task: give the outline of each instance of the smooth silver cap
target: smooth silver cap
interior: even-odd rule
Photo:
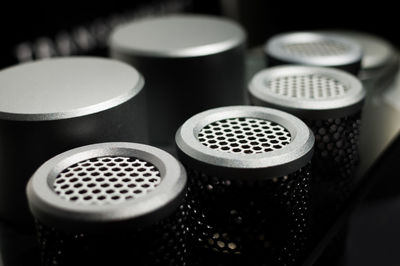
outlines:
[[[234,178],[250,180],[271,178],[283,176],[294,172],[308,163],[312,157],[314,141],[314,136],[310,129],[299,119],[287,113],[269,108],[250,106],[232,106],[213,109],[200,113],[187,120],[178,130],[176,136],[176,141],[179,157],[183,163],[203,173],[224,178]]]
[[[346,116],[355,113],[361,109],[365,95],[365,91],[360,81],[352,75],[340,70],[330,68],[303,66],[279,66],[262,70],[255,75],[250,82],[248,88],[252,104],[271,107],[287,111],[301,118],[313,119],[320,118],[332,118]]]
[[[361,47],[358,43],[346,38],[332,35],[330,34],[307,32],[295,32],[291,33],[285,33],[276,35],[269,39],[264,48],[265,53],[271,58],[287,64],[297,64],[315,66],[346,68],[349,66],[360,64],[363,52]]]
[[[130,54],[159,57],[191,57],[202,56],[219,53],[233,48],[243,43],[246,38],[246,34],[240,25],[223,18],[201,15],[172,15],[162,17],[146,19],[119,26],[112,32],[109,42],[111,49]]]
[[[95,113],[115,107],[131,99],[141,91],[145,83],[139,72],[127,64],[114,60],[91,57],[73,57],[69,58],[48,59],[19,65],[4,69],[0,73],[0,119],[26,121],[56,120],[82,116]]]
[[[154,223],[176,210],[181,203],[185,190],[187,180],[185,170],[173,156],[159,149],[146,145],[130,143],[115,142],[90,145],[74,149],[63,153],[47,161],[34,173],[27,186],[27,193],[29,205],[32,213],[41,222],[59,228],[70,230],[93,231],[103,228],[111,231],[129,229],[130,226],[142,226]]]

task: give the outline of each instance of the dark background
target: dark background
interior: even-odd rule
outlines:
[[[330,28],[349,29],[364,31],[382,36],[398,46],[400,41],[398,30],[398,17],[400,13],[399,9],[395,6],[394,1],[369,1],[357,2],[340,0],[336,1],[325,1],[319,0],[304,1],[230,0],[178,0],[174,2],[185,3],[187,12],[205,13],[220,15],[228,15],[240,21],[246,28],[249,34],[249,47],[261,44],[270,36],[275,33],[286,31],[320,29]],[[78,25],[87,25],[99,18],[105,19],[112,15],[130,12],[144,6],[154,6],[158,4],[172,2],[168,0],[141,0],[123,1],[119,0],[107,1],[80,1],[76,0],[60,1],[40,0],[42,1],[3,1],[0,16],[0,21],[2,37],[0,44],[0,68],[16,63],[14,52],[16,44],[29,41],[34,42],[37,38],[45,36],[52,38],[61,30],[70,31]]]

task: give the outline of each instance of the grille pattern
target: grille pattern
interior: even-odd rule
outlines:
[[[98,205],[115,204],[140,197],[145,195],[154,189],[161,182],[160,171],[152,164],[140,159],[128,157],[107,157],[95,158],[83,161],[69,167],[62,171],[56,178],[53,185],[54,191],[63,199],[81,204],[94,204]]]
[[[188,212],[194,249],[192,260],[197,261],[202,265],[298,265],[299,256],[305,245],[308,225],[308,199],[310,176],[310,166],[308,165],[289,175],[266,180],[249,181],[221,178],[210,176],[187,167],[189,177],[190,207]]]
[[[198,135],[198,140],[204,145],[212,149],[223,152],[234,153],[251,154],[268,152],[280,149],[287,145],[291,142],[291,137],[289,131],[280,125],[266,120],[255,118],[232,118],[211,123],[203,128]]]
[[[77,232],[71,232],[61,231],[53,227],[50,227],[36,220],[42,266],[66,266],[75,265],[79,266],[96,265],[125,265],[129,262],[139,266],[187,266],[187,240],[188,234],[186,225],[187,209],[187,204],[183,203],[172,215],[161,221],[151,226],[142,228],[133,228],[132,231],[125,231],[121,234],[109,235],[105,235],[100,231],[96,234],[88,234]]]
[[[321,41],[292,43],[284,44],[281,46],[283,51],[287,52],[286,53],[296,57],[317,57],[332,56],[336,56],[345,54],[349,51],[349,47],[344,43],[332,40],[319,40]]]
[[[346,94],[346,92],[350,89],[339,81],[330,77],[322,75],[311,74],[307,75],[287,76],[280,77],[270,80],[266,80],[266,86],[267,90],[271,93],[276,94],[287,97],[299,98],[306,99],[317,99],[321,100],[326,99],[340,97]]]
[[[354,186],[354,174],[359,161],[358,145],[359,139],[359,132],[361,121],[361,111],[351,116],[333,119],[305,121],[315,134],[315,146],[312,171],[313,177],[312,192],[314,199],[316,218],[322,222],[329,220],[348,198]]]

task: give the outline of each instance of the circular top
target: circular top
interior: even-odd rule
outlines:
[[[172,15],[163,17],[145,19],[120,26],[111,34],[110,41],[110,45],[111,49],[133,54],[158,57],[189,57],[202,56],[222,52],[233,48],[245,42],[246,37],[245,32],[240,25],[234,22],[223,18],[200,15]]]
[[[91,158],[70,166],[62,171],[55,179],[53,183],[53,190],[61,197],[69,201],[75,202],[79,204],[91,204],[98,205],[117,204],[129,200],[131,201],[143,196],[155,189],[161,181],[161,175],[159,169],[151,163],[144,160],[132,157],[120,156],[104,156],[106,157]]]
[[[267,54],[282,61],[296,64],[320,66],[336,66],[353,64],[361,61],[362,55],[362,48],[358,43],[346,38],[322,33],[298,32],[293,33],[286,33],[277,35],[271,38],[266,44],[264,49]]]
[[[269,68],[258,72],[252,79],[249,84],[248,88],[251,100],[254,104],[282,109],[303,118],[330,118],[346,116],[355,112],[361,108],[365,96],[365,92],[360,81],[353,76],[343,71],[335,69],[319,67],[299,66],[292,66],[288,65]]]
[[[73,57],[69,58],[49,59],[27,63],[8,68],[0,71],[0,119],[32,121],[55,120],[81,116],[95,113],[112,108],[129,100],[140,92],[144,84],[143,78],[134,68],[126,64],[114,60],[91,57]]]
[[[325,33],[331,34],[337,36],[343,36],[356,42],[360,44],[363,50],[362,65],[362,69],[373,69],[381,67],[388,63],[391,59],[394,54],[394,49],[392,45],[388,42],[380,37],[365,33],[359,32],[350,31],[342,30],[334,30],[330,31],[325,31]]]
[[[312,156],[314,141],[314,136],[308,127],[299,119],[287,113],[269,108],[250,106],[232,106],[213,109],[197,114],[185,122],[178,130],[176,136],[176,141],[180,158],[185,163],[204,173],[220,177],[246,179],[260,179],[277,177],[292,173],[308,163]]]
[[[86,146],[68,151],[57,156],[44,163],[34,174],[27,185],[28,202],[33,215],[42,222],[60,228],[86,230],[95,230],[106,227],[117,230],[127,228],[120,225],[144,225],[156,222],[176,210],[181,203],[186,184],[186,175],[185,171],[179,162],[169,154],[159,149],[147,145],[128,143],[104,143]]]

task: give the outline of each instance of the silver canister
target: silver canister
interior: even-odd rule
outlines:
[[[162,150],[144,144],[113,142],[90,145],[70,150],[48,160],[34,173],[27,186],[27,194],[31,211],[35,218],[41,255],[42,266],[97,265],[122,265],[133,259],[135,265],[146,266],[185,266],[187,252],[186,241],[187,233],[185,221],[186,217],[185,201],[186,189],[186,173],[183,167],[173,156]]]
[[[355,182],[355,171],[359,163],[359,139],[361,114],[366,92],[361,83],[355,76],[340,70],[331,68],[303,66],[277,66],[258,72],[251,81],[248,88],[250,100],[253,105],[271,107],[286,111],[302,119],[313,131],[316,141],[312,167],[313,173],[313,179],[312,183],[315,212],[317,219],[329,220],[348,198]]]
[[[239,104],[243,102],[245,87],[245,79],[244,58],[246,35],[242,27],[232,21],[223,18],[199,15],[172,15],[170,16],[146,19],[123,25],[115,29],[109,40],[110,53],[113,58],[129,63],[139,70],[145,76],[147,93],[150,137],[150,141],[153,145],[162,146],[171,146],[174,142],[174,135],[177,129],[186,119],[195,114],[206,109],[226,105]]]
[[[137,70],[126,64],[114,60],[89,57],[77,57],[73,58],[51,59],[22,64],[2,70],[0,76],[0,218],[18,224],[26,224],[31,222],[24,190],[28,179],[39,165],[56,154],[72,148],[88,144],[107,141],[126,141],[147,142],[147,133],[145,117],[144,80]]]
[[[192,254],[200,265],[298,265],[301,252],[305,247],[309,222],[309,198],[310,164],[314,146],[314,136],[310,129],[299,119],[285,112],[268,108],[251,106],[231,106],[207,110],[188,119],[177,131],[176,138],[178,156],[188,172],[189,186],[189,202],[190,206],[188,218],[192,235]]]

